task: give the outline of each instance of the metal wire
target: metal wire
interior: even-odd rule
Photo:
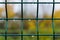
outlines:
[[[30,20],[28,19],[33,20],[52,20],[52,18],[38,18],[39,19],[35,18],[23,18],[23,20]],[[19,18],[7,18],[9,19],[5,18],[0,18],[0,20],[22,20],[22,18],[17,19]],[[55,20],[60,20],[60,18],[53,18]]]
[[[7,36],[8,26],[8,21],[7,19],[6,21],[5,32],[5,40],[7,40]],[[6,17],[8,20],[8,15],[7,6],[7,0],[5,0],[5,5]]]
[[[33,34],[33,36],[60,36],[60,34]],[[32,34],[7,34],[8,37],[9,36],[32,36]],[[0,34],[0,36],[5,36],[6,34]]]
[[[23,40],[23,0],[21,0],[22,4],[21,2],[21,20],[22,18],[21,23],[21,32],[22,36],[21,34],[21,40]]]
[[[56,4],[60,4],[60,2],[56,2],[53,0],[53,2],[39,2],[39,0],[36,1],[38,2],[23,2],[23,0],[20,1],[22,2],[7,2],[7,0],[4,1],[6,2],[0,2],[0,4],[5,4],[6,16],[6,18],[1,18],[0,20],[6,20],[6,23],[5,34],[0,34],[0,36],[5,36],[5,40],[7,40],[7,36],[21,36],[21,40],[23,40],[23,36],[32,36],[32,34],[27,34],[23,34],[23,20],[30,20],[28,19],[32,20],[36,20],[36,27],[37,29],[36,30],[37,34],[33,34],[35,36],[37,36],[37,40],[39,40],[39,36],[53,36],[53,40],[55,40],[55,36],[60,36],[60,34],[55,34],[54,25],[54,20],[60,20],[60,18],[53,18],[54,14],[54,5]],[[38,27],[38,20],[52,20],[52,24],[53,34],[39,34]],[[53,4],[52,14],[52,18],[38,18],[38,14],[39,4]],[[36,18],[23,18],[23,4],[37,4],[37,14]],[[21,4],[21,18],[17,19],[19,18],[8,18],[8,17],[7,4]],[[7,34],[8,28],[8,20],[21,20],[21,34]]]
[[[53,4],[53,2],[38,2],[38,4]],[[7,4],[21,4],[22,2],[7,2]],[[23,2],[24,5],[25,4],[37,4],[37,2]],[[60,2],[54,2],[54,4],[60,4]],[[5,4],[5,2],[0,2],[0,4]]]
[[[38,24],[38,20],[36,20],[36,24],[37,36],[37,40],[39,40],[39,36],[37,35],[39,35]],[[39,3],[38,5],[39,0],[37,0],[37,8],[36,19],[38,19],[38,15]]]
[[[52,24],[53,34],[55,34],[54,25],[54,12],[55,4],[55,0],[53,0],[53,4],[52,15]],[[55,35],[53,35],[53,40],[55,40]]]

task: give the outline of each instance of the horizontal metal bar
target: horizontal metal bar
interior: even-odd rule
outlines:
[[[40,35],[36,34],[22,34],[24,35],[20,34],[0,34],[0,36],[7,36],[5,35],[10,36],[60,36],[60,34],[38,34]]]
[[[24,19],[20,18],[0,18],[0,20],[52,20],[52,18],[37,18],[39,19],[35,18],[22,18]],[[60,20],[60,18],[54,18],[54,20]]]
[[[41,4],[51,4],[55,3],[56,4],[60,4],[60,2],[7,2],[8,5],[9,4],[23,4],[21,3],[26,4],[38,4],[36,3]],[[5,4],[6,2],[0,2],[0,4]]]

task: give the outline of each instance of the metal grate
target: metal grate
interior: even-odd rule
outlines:
[[[56,18],[53,18],[54,14],[54,5],[56,4],[60,4],[60,2],[56,2],[53,0],[53,2],[39,2],[39,0],[36,1],[38,2],[23,2],[23,0],[20,1],[22,2],[7,2],[7,0],[4,1],[6,2],[0,2],[0,4],[5,4],[6,16],[6,18],[1,18],[0,20],[6,20],[5,33],[6,34],[0,34],[0,36],[5,36],[5,40],[7,40],[7,36],[21,36],[21,40],[23,40],[23,36],[32,36],[32,34],[27,34],[23,34],[23,20],[29,20],[30,18],[23,18],[23,4],[37,4],[37,11],[36,15],[37,13],[36,18],[31,18],[31,21],[32,20],[36,20],[36,27],[37,25],[36,30],[37,34],[33,34],[35,36],[37,36],[37,40],[39,40],[39,36],[53,36],[53,40],[55,40],[55,36],[60,36],[60,34],[55,34],[54,25],[54,20],[60,20],[60,19]],[[52,24],[53,34],[49,35],[50,34],[43,34],[45,35],[39,34],[38,27],[38,20],[52,20]],[[12,18],[8,19],[7,4],[21,4],[21,18],[17,19],[18,18],[14,19]],[[38,18],[38,14],[39,4],[53,4],[52,14],[52,18]],[[21,34],[7,34],[8,28],[8,20],[21,20],[22,25],[21,23],[22,26],[21,29]]]

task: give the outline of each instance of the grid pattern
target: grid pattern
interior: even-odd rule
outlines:
[[[0,4],[5,4],[6,16],[6,18],[1,18],[0,20],[6,20],[5,33],[6,34],[0,34],[0,36],[5,36],[5,40],[7,40],[7,36],[21,36],[21,40],[23,40],[23,36],[31,36],[33,35],[31,34],[23,34],[23,20],[29,20],[29,18],[23,18],[23,4],[37,4],[37,10],[36,15],[37,13],[36,18],[31,18],[31,20],[36,20],[36,30],[37,34],[32,34],[35,36],[37,36],[37,40],[39,40],[39,36],[53,36],[53,40],[55,40],[55,36],[60,36],[60,35],[56,34],[55,35],[54,26],[54,20],[60,20],[59,18],[53,18],[54,14],[54,5],[56,4],[60,4],[60,2],[56,2],[53,0],[53,2],[39,2],[39,0],[36,1],[38,2],[23,2],[23,0],[20,1],[22,2],[7,2],[7,0],[4,1],[6,2],[0,2]],[[43,34],[39,34],[38,27],[38,20],[52,20],[52,24],[53,34],[51,35],[47,34],[41,35]],[[12,18],[8,19],[7,6],[7,4],[21,4],[21,18],[17,19],[18,18],[14,19]],[[39,4],[53,4],[52,14],[52,18],[38,18],[38,14]],[[21,20],[21,27],[22,25],[21,30],[21,34],[7,34],[8,28],[8,20]]]

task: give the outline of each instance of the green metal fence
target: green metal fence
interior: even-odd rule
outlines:
[[[54,20],[60,20],[60,19],[56,18],[53,18],[54,14],[54,5],[56,4],[60,4],[60,2],[55,2],[55,0],[52,1],[54,2],[39,2],[39,0],[36,1],[38,2],[23,2],[23,0],[20,1],[22,2],[7,2],[7,0],[4,1],[6,2],[0,2],[0,4],[5,4],[6,16],[6,18],[1,18],[0,20],[6,20],[5,33],[6,34],[0,34],[0,36],[5,36],[5,40],[7,40],[7,36],[21,36],[21,39],[19,40],[23,40],[23,36],[32,36],[32,34],[23,34],[23,20],[30,20],[28,19],[32,20],[36,20],[36,30],[37,34],[33,34],[33,36],[37,36],[37,40],[39,40],[39,36],[53,36],[53,40],[55,40],[55,36],[60,36],[60,34],[58,35],[59,34],[55,34],[54,25]],[[45,35],[39,34],[38,25],[38,20],[52,20],[52,27],[53,31],[52,29],[53,33],[54,34],[43,34]],[[14,19],[12,18],[8,19],[7,4],[21,4],[21,18],[17,19],[18,18]],[[52,18],[38,18],[38,14],[39,4],[53,4],[52,14]],[[28,18],[23,18],[23,4],[37,4],[37,10],[36,15],[37,13],[36,18],[30,18],[32,19]],[[21,30],[21,34],[9,34],[7,33],[8,29],[8,20],[21,20],[21,24],[22,22],[21,27],[22,25]]]

